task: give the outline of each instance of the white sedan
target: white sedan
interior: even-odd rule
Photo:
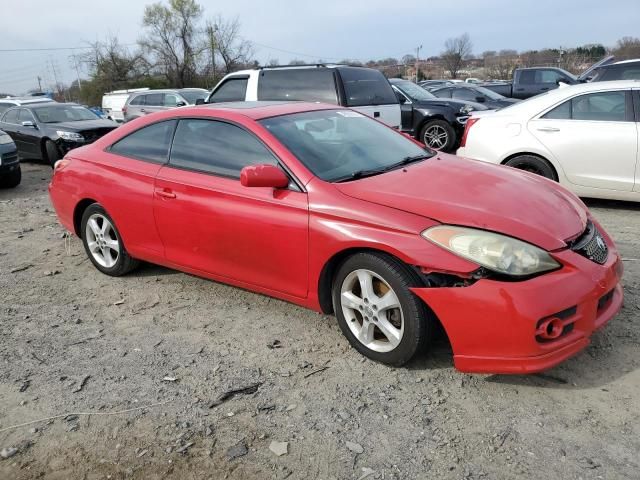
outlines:
[[[640,161],[639,144],[640,112],[640,81],[630,80],[581,84],[557,89],[495,112],[480,112],[469,119],[457,154],[464,157],[518,168],[541,175],[559,182],[580,196],[635,201],[640,201]]]

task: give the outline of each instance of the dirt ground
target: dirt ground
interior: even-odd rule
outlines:
[[[616,240],[625,260],[625,306],[621,313],[593,341],[585,352],[545,374],[526,376],[466,375],[454,370],[450,350],[444,339],[406,368],[394,369],[366,360],[347,345],[334,317],[320,315],[284,302],[148,264],[132,274],[115,280],[98,272],[87,259],[78,238],[65,239],[45,191],[51,173],[47,166],[23,163],[24,182],[17,190],[0,190],[0,479],[271,479],[609,479],[640,479],[640,205],[617,202],[587,201],[594,213]],[[6,430],[11,426],[49,417],[56,418]],[[246,389],[225,399],[220,396],[231,389]]]

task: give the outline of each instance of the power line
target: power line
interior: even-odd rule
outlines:
[[[79,47],[58,47],[36,48],[28,48],[6,49],[0,49],[0,52],[29,52],[50,51],[79,50],[83,50],[92,49],[94,46],[81,46]],[[121,44],[121,46],[129,46],[138,45],[135,43],[128,44]]]

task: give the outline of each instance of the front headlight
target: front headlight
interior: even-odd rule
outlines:
[[[0,133],[0,145],[9,144],[13,143],[13,141],[12,139],[8,134]]]
[[[462,114],[467,115],[476,109],[471,105],[467,104],[460,108],[459,113]]]
[[[430,228],[421,233],[424,238],[460,256],[495,272],[508,275],[521,277],[556,269],[561,265],[545,251],[531,244],[503,235],[487,231],[463,227],[442,225]]]
[[[65,140],[78,142],[82,142],[86,139],[80,134],[74,132],[62,131],[58,131],[55,133],[57,133],[59,137]]]

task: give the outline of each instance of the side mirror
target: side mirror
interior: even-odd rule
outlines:
[[[285,188],[289,183],[289,178],[281,169],[276,166],[267,164],[261,164],[259,165],[253,165],[244,167],[241,171],[240,176],[240,181],[243,186],[248,187],[258,187]]]
[[[202,105],[206,103],[205,99],[201,98],[197,98],[199,99],[196,99],[195,105]]]
[[[179,101],[176,103],[176,107],[183,107],[187,105],[186,102],[182,101]]]
[[[484,96],[477,96],[475,100],[476,100],[476,102],[480,103],[484,103],[486,100]]]
[[[24,121],[20,123],[22,124],[21,125],[25,127],[36,128],[36,125],[31,121]]]

